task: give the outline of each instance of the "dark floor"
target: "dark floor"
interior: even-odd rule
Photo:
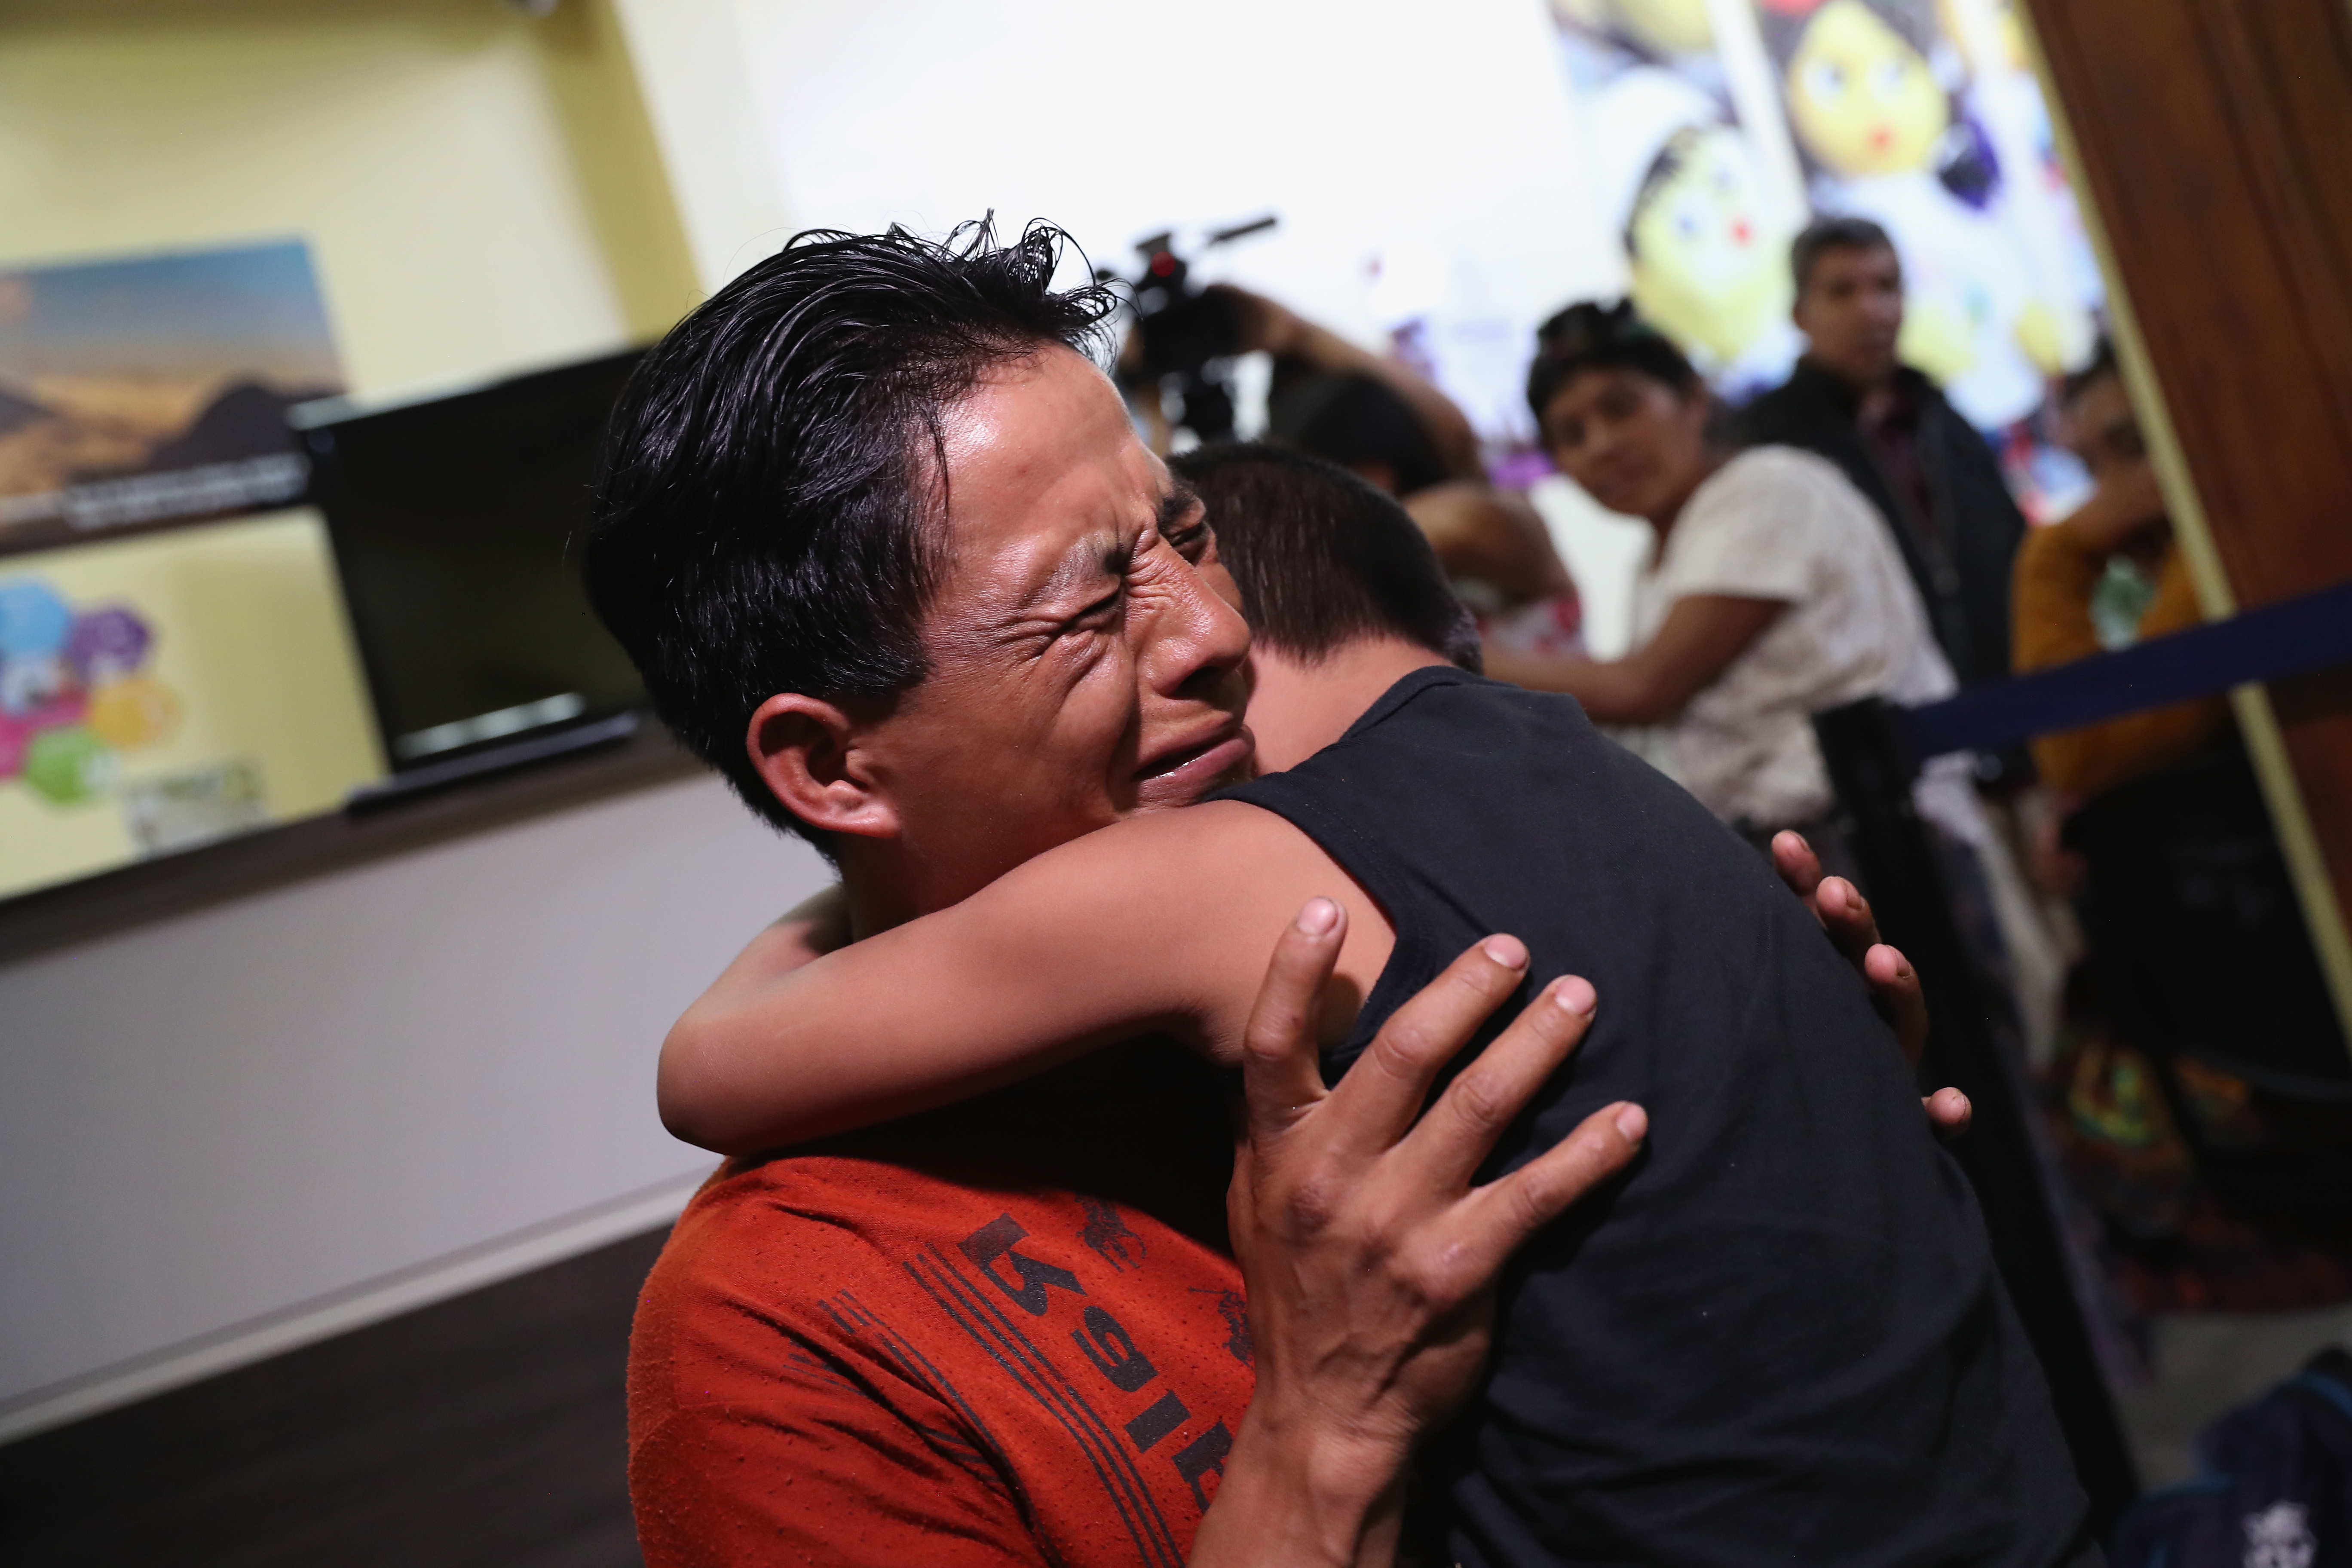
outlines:
[[[635,1296],[665,1237],[657,1231],[0,1448],[0,1561],[14,1568],[130,1564],[194,1568],[640,1568],[625,1490],[624,1381],[626,1338]]]

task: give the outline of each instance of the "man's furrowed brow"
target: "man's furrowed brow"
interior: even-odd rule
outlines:
[[[1075,596],[1093,594],[1103,577],[1121,574],[1139,543],[1131,521],[1091,534],[1069,547],[1035,583],[1021,601],[1021,612],[1033,613]],[[1171,477],[1170,489],[1158,499],[1154,526],[1163,536],[1204,505],[1195,490],[1182,480]]]

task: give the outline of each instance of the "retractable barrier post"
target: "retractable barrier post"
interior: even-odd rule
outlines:
[[[1996,1261],[2020,1320],[2040,1359],[2101,1536],[2138,1490],[2136,1470],[2073,1287],[2065,1253],[2031,1139],[2019,1084],[1996,1042],[1994,992],[1971,959],[1957,921],[1936,848],[1913,805],[1912,786],[1920,770],[1904,712],[1881,699],[1869,699],[1818,714],[1813,721],[1865,887],[1884,936],[1912,961],[1921,978],[1932,1024],[1920,1079],[1929,1088],[1958,1087],[1975,1106],[1972,1125],[1951,1151],[1976,1190]]]

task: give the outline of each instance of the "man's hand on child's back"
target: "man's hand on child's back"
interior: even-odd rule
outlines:
[[[1345,911],[1319,898],[1283,933],[1249,1022],[1244,1050],[1245,1102],[1228,1207],[1234,1248],[1244,1277],[1256,1374],[1255,1394],[1192,1559],[1193,1565],[1377,1562],[1385,1556],[1400,1516],[1402,1475],[1413,1445],[1455,1414],[1470,1394],[1491,1346],[1496,1284],[1505,1262],[1528,1237],[1632,1163],[1647,1131],[1643,1110],[1623,1101],[1598,1110],[1560,1143],[1514,1173],[1480,1186],[1475,1176],[1503,1131],[1583,1038],[1596,1005],[1592,986],[1573,975],[1555,981],[1421,1113],[1439,1072],[1526,978],[1527,948],[1510,936],[1487,937],[1395,1013],[1335,1089],[1323,1085],[1313,1026],[1345,933]]]

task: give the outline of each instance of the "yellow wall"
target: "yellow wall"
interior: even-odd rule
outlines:
[[[616,29],[602,0],[566,0],[551,18],[535,22],[496,0],[14,0],[0,10],[0,266],[294,235],[310,240],[349,380],[362,394],[572,357],[656,334],[695,301],[698,287]]]

